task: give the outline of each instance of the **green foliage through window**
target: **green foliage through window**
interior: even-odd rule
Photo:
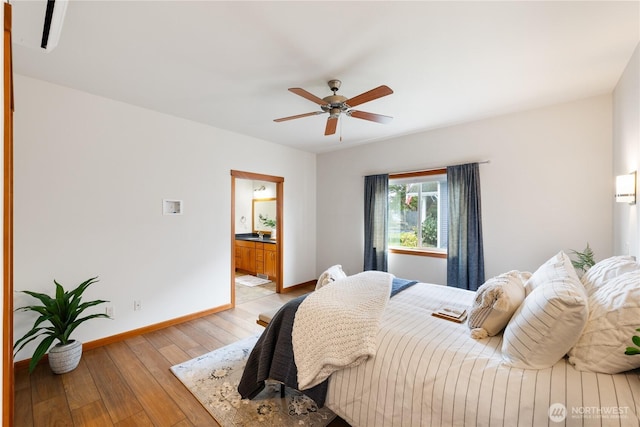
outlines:
[[[389,224],[388,239],[390,247],[407,248],[425,248],[446,249],[447,241],[447,192],[446,173],[441,174],[425,174],[425,176],[414,176],[410,178],[390,178],[388,198],[389,206]]]

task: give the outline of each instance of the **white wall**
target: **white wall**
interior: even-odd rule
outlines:
[[[253,181],[245,179],[236,179],[235,184],[235,234],[252,233],[252,211],[253,189]]]
[[[612,254],[611,170],[612,142],[611,95],[604,95],[570,103],[449,127],[372,144],[319,155],[317,160],[318,182],[317,198],[318,214],[318,271],[337,262],[350,274],[361,271],[363,266],[363,176],[378,173],[410,171],[490,159],[490,164],[480,165],[485,259],[485,269],[487,278],[511,269],[534,270],[543,262],[560,250],[583,249],[589,242],[599,260]],[[446,284],[446,260],[406,255],[392,255],[389,260],[389,271],[400,277]]]
[[[640,190],[640,43],[636,48],[614,91],[613,98],[613,176],[638,171],[637,177],[636,188]],[[640,199],[633,205],[613,202],[614,228],[614,254],[619,255],[633,255],[640,259]],[[611,180],[612,186],[614,181],[612,176]]]
[[[76,338],[86,342],[230,303],[231,264],[231,169],[284,177],[284,287],[314,279],[316,254],[315,229],[315,155],[25,77],[17,75],[15,79],[16,108],[15,117],[15,288],[51,292],[54,278],[70,287],[89,277],[99,274],[100,282],[88,290],[87,298],[106,298],[115,309],[115,321],[99,319],[78,328]],[[162,198],[174,198],[184,200],[184,216],[162,216]],[[18,312],[15,316],[15,336],[20,338],[34,318]],[[16,294],[16,307],[29,300],[21,294]],[[133,302],[141,299],[143,310],[133,312]],[[29,349],[18,354],[17,361],[29,357]]]

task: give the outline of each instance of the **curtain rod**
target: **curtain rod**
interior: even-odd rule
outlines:
[[[483,160],[485,161],[469,162],[463,163],[446,166],[440,167],[434,167],[423,169],[409,171],[397,172],[387,173],[390,175],[397,175],[414,173],[431,171],[432,170],[445,169],[446,167],[453,166],[459,166],[465,164],[475,163],[482,164],[488,164],[492,161],[488,160]],[[369,174],[372,175],[377,175],[375,174]]]

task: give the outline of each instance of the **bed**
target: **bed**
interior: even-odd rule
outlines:
[[[607,425],[638,426],[638,406],[640,402],[640,383],[638,372],[610,375],[576,371],[564,358],[549,369],[533,370],[504,367],[501,352],[502,334],[479,341],[471,338],[468,326],[430,316],[433,311],[452,302],[470,306],[474,298],[474,292],[437,285],[419,283],[389,300],[378,336],[378,351],[375,357],[356,367],[334,372],[329,381],[325,405],[353,426],[525,426],[558,425],[550,422],[549,411],[553,404],[567,407],[566,425]],[[586,416],[585,411],[595,412],[595,408],[621,412],[620,416]]]
[[[529,426],[552,425],[583,426],[638,426],[640,409],[640,372],[636,369],[614,374],[579,371],[564,356],[550,367],[542,369],[526,369],[511,366],[504,361],[502,333],[482,339],[473,339],[467,322],[459,323],[432,316],[442,306],[468,308],[474,304],[475,292],[433,284],[418,283],[403,290],[389,300],[382,314],[375,338],[376,353],[356,366],[336,370],[323,385],[327,387],[324,404],[352,426]]]

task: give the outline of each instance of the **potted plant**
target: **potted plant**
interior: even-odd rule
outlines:
[[[41,304],[21,307],[15,311],[32,311],[40,314],[31,329],[13,345],[16,354],[27,344],[37,339],[42,338],[32,356],[29,366],[29,373],[33,372],[38,363],[50,348],[48,360],[53,373],[59,374],[71,371],[77,367],[82,354],[82,343],[70,338],[71,333],[81,324],[90,319],[102,317],[110,318],[107,314],[99,313],[93,314],[83,317],[79,317],[86,309],[109,301],[99,300],[81,302],[83,292],[92,284],[98,281],[96,276],[83,282],[71,291],[65,291],[62,285],[54,280],[56,291],[54,297],[41,293],[30,291],[19,291],[39,300]],[[55,340],[59,341],[52,349],[51,347]],[[44,326],[47,321],[50,326]]]
[[[588,243],[583,252],[580,252],[575,250],[571,250],[572,254],[578,258],[576,260],[572,260],[572,264],[576,270],[583,274],[591,267],[595,264],[594,254]]]
[[[266,215],[259,214],[259,219],[263,226],[271,229],[271,233],[270,237],[271,239],[275,239],[276,235],[276,221],[275,219],[271,219]]]

